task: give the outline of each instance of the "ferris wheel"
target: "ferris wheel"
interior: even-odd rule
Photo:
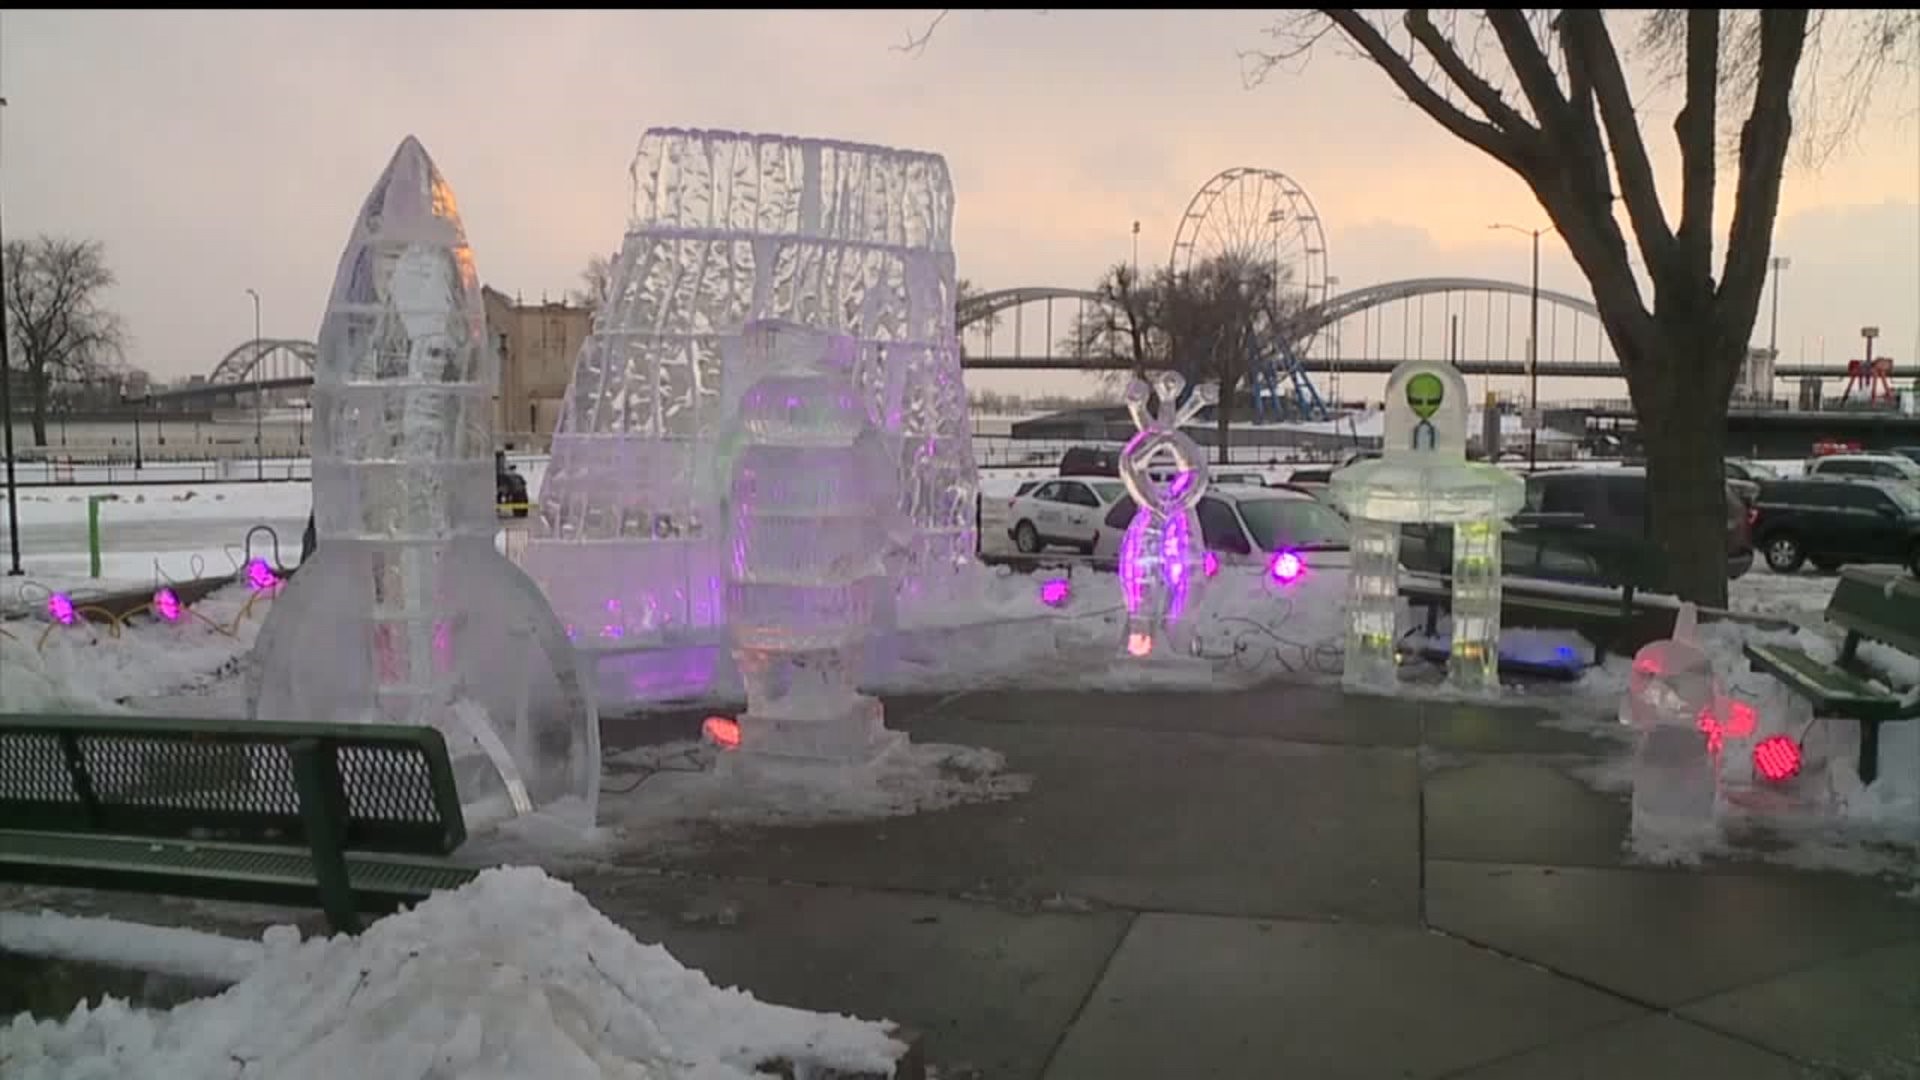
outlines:
[[[1274,267],[1280,296],[1303,308],[1328,300],[1327,244],[1321,221],[1307,192],[1287,175],[1270,169],[1235,167],[1215,175],[1193,196],[1178,228],[1169,263],[1176,275],[1225,255],[1257,267]],[[1292,347],[1304,356],[1317,327],[1302,329]]]

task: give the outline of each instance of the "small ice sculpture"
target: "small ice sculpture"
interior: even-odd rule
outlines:
[[[1672,638],[1645,644],[1634,656],[1629,688],[1620,710],[1620,719],[1637,731],[1632,807],[1635,828],[1651,828],[1661,833],[1712,831],[1718,799],[1718,746],[1723,719],[1731,705],[1709,656],[1698,642],[1696,607],[1684,602],[1677,614]]]
[[[1352,519],[1348,633],[1343,678],[1349,688],[1388,691],[1397,683],[1398,551],[1402,523],[1449,524],[1453,526],[1452,631],[1448,681],[1464,691],[1487,692],[1498,688],[1498,643],[1500,635],[1500,523],[1525,505],[1525,481],[1493,465],[1466,461],[1467,386],[1458,371],[1445,363],[1410,361],[1396,366],[1387,385],[1382,456],[1335,472],[1329,495]]]
[[[1187,380],[1177,372],[1162,372],[1151,385],[1137,377],[1126,389],[1125,403],[1138,431],[1119,453],[1119,474],[1138,507],[1120,545],[1119,569],[1127,612],[1125,654],[1136,660],[1192,662],[1191,633],[1184,618],[1204,582],[1204,540],[1195,509],[1210,483],[1204,453],[1180,427],[1218,398],[1215,384],[1201,385],[1185,403],[1178,402]],[[1169,456],[1176,470],[1164,488],[1148,473],[1156,458]],[[1158,393],[1157,409],[1149,410],[1150,397]]]
[[[316,531],[325,541],[281,589],[255,642],[246,692],[255,718],[339,723],[380,722],[435,726],[446,738],[470,823],[543,808],[592,824],[598,787],[599,739],[595,702],[585,691],[574,651],[534,582],[496,551],[492,415],[499,373],[485,334],[475,267],[453,193],[421,145],[409,136],[399,147],[356,217],[323,318],[314,367],[313,501]]]
[[[895,473],[857,382],[862,350],[853,338],[768,319],[747,325],[739,349],[742,372],[758,375],[741,396],[736,423],[742,435],[730,491],[727,604],[734,652],[749,704],[739,721],[739,754],[794,761],[863,764],[901,742],[901,736],[884,728],[881,702],[856,691],[865,638],[894,593],[886,564],[888,518],[898,513]]]
[[[732,461],[716,442],[734,408],[722,347],[750,321],[772,317],[853,337],[879,360],[863,388],[880,416],[880,435],[900,473],[899,498],[917,535],[904,554],[905,598],[965,588],[974,562],[974,495],[977,483],[955,328],[955,280],[951,236],[953,196],[945,160],[934,154],[787,136],[660,128],[645,132],[632,166],[633,204],[629,227],[592,333],[580,350],[558,424],[525,563],[582,643],[669,644],[697,638],[724,623],[721,509]]]

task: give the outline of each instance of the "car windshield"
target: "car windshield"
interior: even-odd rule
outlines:
[[[1089,484],[1103,505],[1110,505],[1126,491],[1123,483],[1115,481],[1116,482],[1094,482]]]
[[[1897,484],[1886,484],[1881,487],[1894,501],[1905,514],[1920,514],[1920,491]]]
[[[1320,502],[1309,499],[1274,499],[1243,500],[1238,506],[1254,540],[1262,550],[1272,552],[1288,548],[1303,549],[1338,547],[1343,548],[1349,544],[1349,525],[1339,515]]]

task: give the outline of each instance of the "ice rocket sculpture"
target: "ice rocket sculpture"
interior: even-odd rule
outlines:
[[[543,594],[521,570],[497,552],[492,408],[498,380],[497,358],[487,340],[476,269],[452,191],[417,139],[404,139],[363,204],[341,258],[318,338],[313,385],[313,505],[319,547],[275,600],[255,645],[248,687],[249,714],[265,720],[433,725],[445,736],[469,822],[540,809],[593,817],[599,773],[598,717],[574,651]]]

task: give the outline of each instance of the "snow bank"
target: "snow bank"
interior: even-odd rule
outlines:
[[[245,583],[234,583],[202,599],[179,625],[166,625],[141,614],[126,622],[115,636],[109,627],[91,624],[58,627],[42,619],[10,621],[0,625],[0,710],[18,712],[116,712],[128,697],[158,695],[189,688],[232,664],[249,648],[270,597],[257,599]]]
[[[258,967],[264,954],[262,944],[183,928],[152,926],[98,918],[71,916],[48,910],[36,913],[0,911],[0,950],[31,956],[54,957],[133,968],[140,971],[227,983],[239,982]]]
[[[701,973],[681,966],[663,947],[639,943],[567,885],[529,868],[489,870],[465,888],[437,895],[415,910],[378,920],[361,936],[301,941],[290,926],[267,931],[258,968],[224,994],[156,1013],[109,999],[56,1022],[20,1016],[0,1031],[0,1062],[10,1080],[73,1080],[137,1074],[187,1079],[242,1076],[292,1080],[423,1077],[469,1080],[765,1080],[755,1066],[778,1057],[848,1071],[889,1072],[906,1049],[880,1024],[759,1003],[745,991],[715,988]]]

